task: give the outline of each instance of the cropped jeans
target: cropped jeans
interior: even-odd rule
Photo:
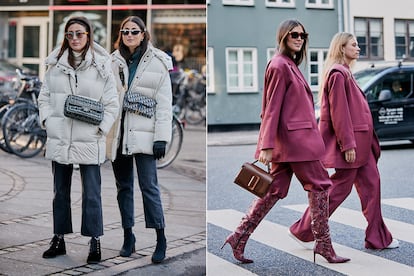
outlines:
[[[85,165],[79,164],[82,187],[82,208],[81,233],[83,236],[94,237],[98,237],[103,235],[103,220],[102,213],[101,190],[101,182],[100,165]],[[69,164],[67,165],[52,161],[52,169],[54,180],[53,216],[54,234],[62,234],[73,233],[71,210],[71,189],[73,169],[73,165]]]
[[[136,169],[137,167],[138,182],[142,195],[146,228],[150,228],[161,229],[165,228],[165,223],[161,199],[160,190],[158,184],[156,162],[153,155],[144,154],[124,155],[118,151],[116,159],[112,163],[113,170],[116,182],[118,206],[120,210],[123,228],[130,228],[134,226],[134,171],[133,164],[135,159]]]

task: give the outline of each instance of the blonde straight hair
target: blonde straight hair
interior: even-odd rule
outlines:
[[[318,101],[320,105],[326,81],[329,76],[328,75],[333,65],[338,64],[345,64],[344,57],[344,53],[343,48],[354,36],[353,34],[345,32],[342,32],[335,34],[331,41],[330,45],[324,65],[322,79],[318,95]],[[351,67],[356,63],[353,60],[349,67]]]

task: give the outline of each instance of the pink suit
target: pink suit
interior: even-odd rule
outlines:
[[[326,168],[335,168],[335,173],[330,177],[333,184],[329,190],[329,214],[331,215],[350,193],[354,184],[360,198],[363,213],[368,222],[366,230],[365,247],[375,249],[385,248],[392,242],[392,237],[382,218],[380,202],[380,176],[377,166],[377,162],[380,155],[380,148],[378,139],[373,128],[372,116],[364,94],[358,86],[351,73],[348,66],[336,64],[331,70],[324,89],[321,106],[321,114],[319,126],[326,148],[326,154],[323,161]],[[305,242],[314,240],[311,229],[309,207],[300,220],[290,227],[291,232],[299,239]],[[352,163],[346,163],[344,156],[344,152],[353,148],[356,152],[356,161]]]

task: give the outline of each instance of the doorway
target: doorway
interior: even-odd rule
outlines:
[[[49,17],[18,17],[18,18],[9,18],[9,31],[8,58],[12,63],[25,66],[38,72],[40,78],[44,77],[45,70],[45,66],[43,66],[44,61],[49,51],[48,46],[49,36],[48,31]]]

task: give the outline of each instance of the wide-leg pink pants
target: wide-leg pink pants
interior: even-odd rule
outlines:
[[[360,199],[363,214],[368,223],[365,233],[365,247],[373,249],[382,249],[387,247],[392,241],[392,236],[384,223],[381,211],[380,194],[380,177],[376,161],[372,153],[367,164],[359,168],[351,169],[337,169],[331,178],[333,184],[329,190],[329,214],[331,215],[347,197],[350,193],[354,184]],[[311,223],[309,207],[305,212],[300,220],[295,223],[290,227],[290,231],[300,240],[306,242],[315,240],[311,231]]]

